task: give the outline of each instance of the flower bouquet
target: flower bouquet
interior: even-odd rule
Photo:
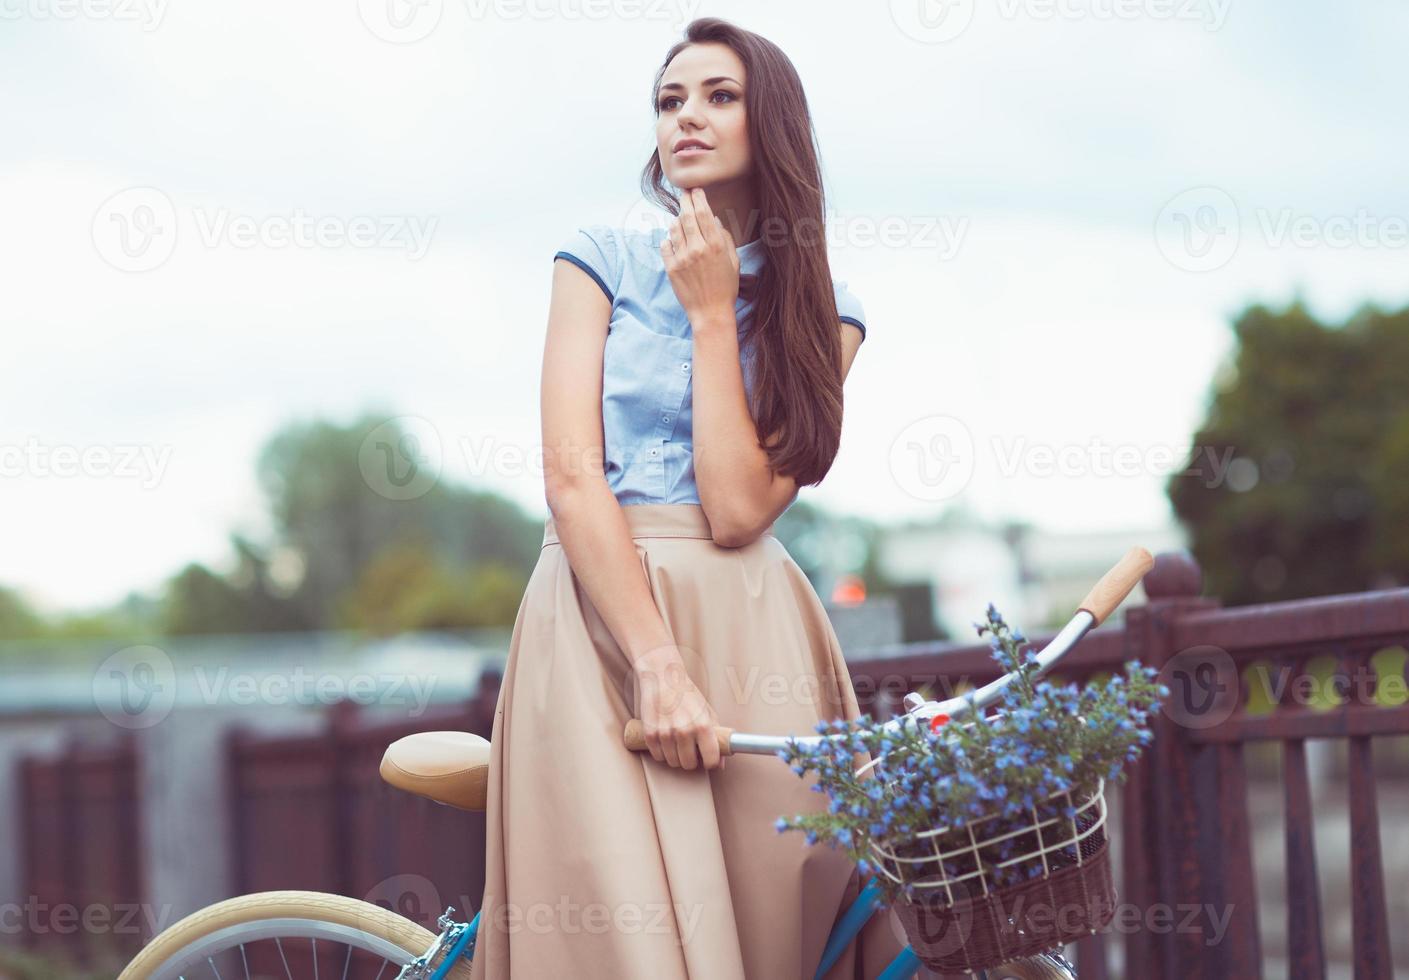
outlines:
[[[1121,673],[1082,687],[1034,680],[1036,651],[1020,652],[1023,634],[1010,630],[991,603],[987,623],[975,624],[1002,669],[1014,675],[992,715],[973,710],[958,722],[937,714],[929,722],[895,730],[869,717],[818,723],[817,732],[832,736],[814,747],[794,742],[778,753],[797,775],[817,774],[811,789],[829,795],[828,809],[777,820],[777,830],[803,830],[810,845],[821,839],[849,853],[863,875],[874,875],[883,897],[895,910],[919,959],[932,971],[968,974],[1060,946],[1106,926],[1115,910],[1105,822],[1104,781],[1123,779],[1123,763],[1135,759],[1152,737],[1147,718],[1168,690],[1155,682],[1156,672],[1132,660]]]

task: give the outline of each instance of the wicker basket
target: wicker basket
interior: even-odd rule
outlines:
[[[928,969],[943,973],[971,973],[1056,948],[1099,930],[1113,919],[1115,902],[1107,834],[1103,780],[1089,797],[1075,799],[1066,792],[1049,798],[1030,809],[1031,817],[1015,829],[1011,821],[996,824],[997,814],[954,827],[930,830],[889,847],[883,840],[870,843],[879,873],[898,884],[909,883],[916,897],[898,900],[894,907],[915,953]],[[1074,817],[1062,816],[1064,807],[1074,807]]]

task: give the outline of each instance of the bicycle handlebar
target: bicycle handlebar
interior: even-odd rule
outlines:
[[[1082,601],[1075,615],[1037,656],[1038,666],[1032,677],[1041,677],[1088,632],[1105,621],[1141,580],[1154,564],[1154,559],[1145,547],[1133,546],[1114,566],[1101,577]],[[1002,691],[1018,675],[1007,673],[976,691],[941,701],[925,701],[887,723],[885,727],[913,726],[917,721],[943,714],[953,716],[987,707],[999,698]],[[792,743],[805,745],[843,736],[769,736],[740,733],[726,726],[716,726],[715,730],[723,756],[738,753],[773,754]],[[627,722],[623,734],[623,743],[632,751],[647,751],[642,720],[633,718]],[[907,705],[913,696],[918,701],[918,694],[906,697]]]
[[[1145,547],[1133,546],[1090,590],[1077,609],[1091,613],[1095,621],[1092,628],[1101,624],[1129,594],[1154,564],[1154,559]]]

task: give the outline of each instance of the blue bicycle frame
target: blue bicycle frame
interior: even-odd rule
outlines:
[[[819,980],[830,970],[863,927],[882,906],[880,889],[873,876],[835,925],[828,939],[814,979]],[[459,960],[472,961],[480,916],[477,912],[469,924],[453,923],[437,942],[437,949],[448,947],[448,952],[443,961],[430,976],[429,980],[443,980]],[[915,976],[921,964],[917,956],[907,945],[881,974],[878,980],[909,980]],[[977,975],[982,979],[987,975],[981,972]]]

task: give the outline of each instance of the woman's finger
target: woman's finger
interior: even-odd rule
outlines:
[[[703,188],[693,188],[687,194],[692,203],[692,212],[697,222],[696,227],[702,239],[711,244],[720,237],[719,232],[721,225],[720,219],[713,213],[708,204],[707,196]]]
[[[693,190],[687,190],[680,198],[680,213],[678,221],[687,244],[703,244],[703,238],[695,210]]]
[[[676,743],[678,750],[680,767],[689,770],[697,769],[698,761],[694,736],[690,730],[676,732]]]
[[[666,732],[661,739],[661,747],[667,763],[673,767],[678,767],[680,763],[677,743],[672,733]]]
[[[651,729],[644,730],[644,741],[648,750],[652,757],[657,762],[665,761],[661,746],[659,733]]]
[[[717,768],[721,762],[721,754],[717,736],[711,724],[708,728],[697,733],[697,744],[700,754],[702,765],[707,769]]]

